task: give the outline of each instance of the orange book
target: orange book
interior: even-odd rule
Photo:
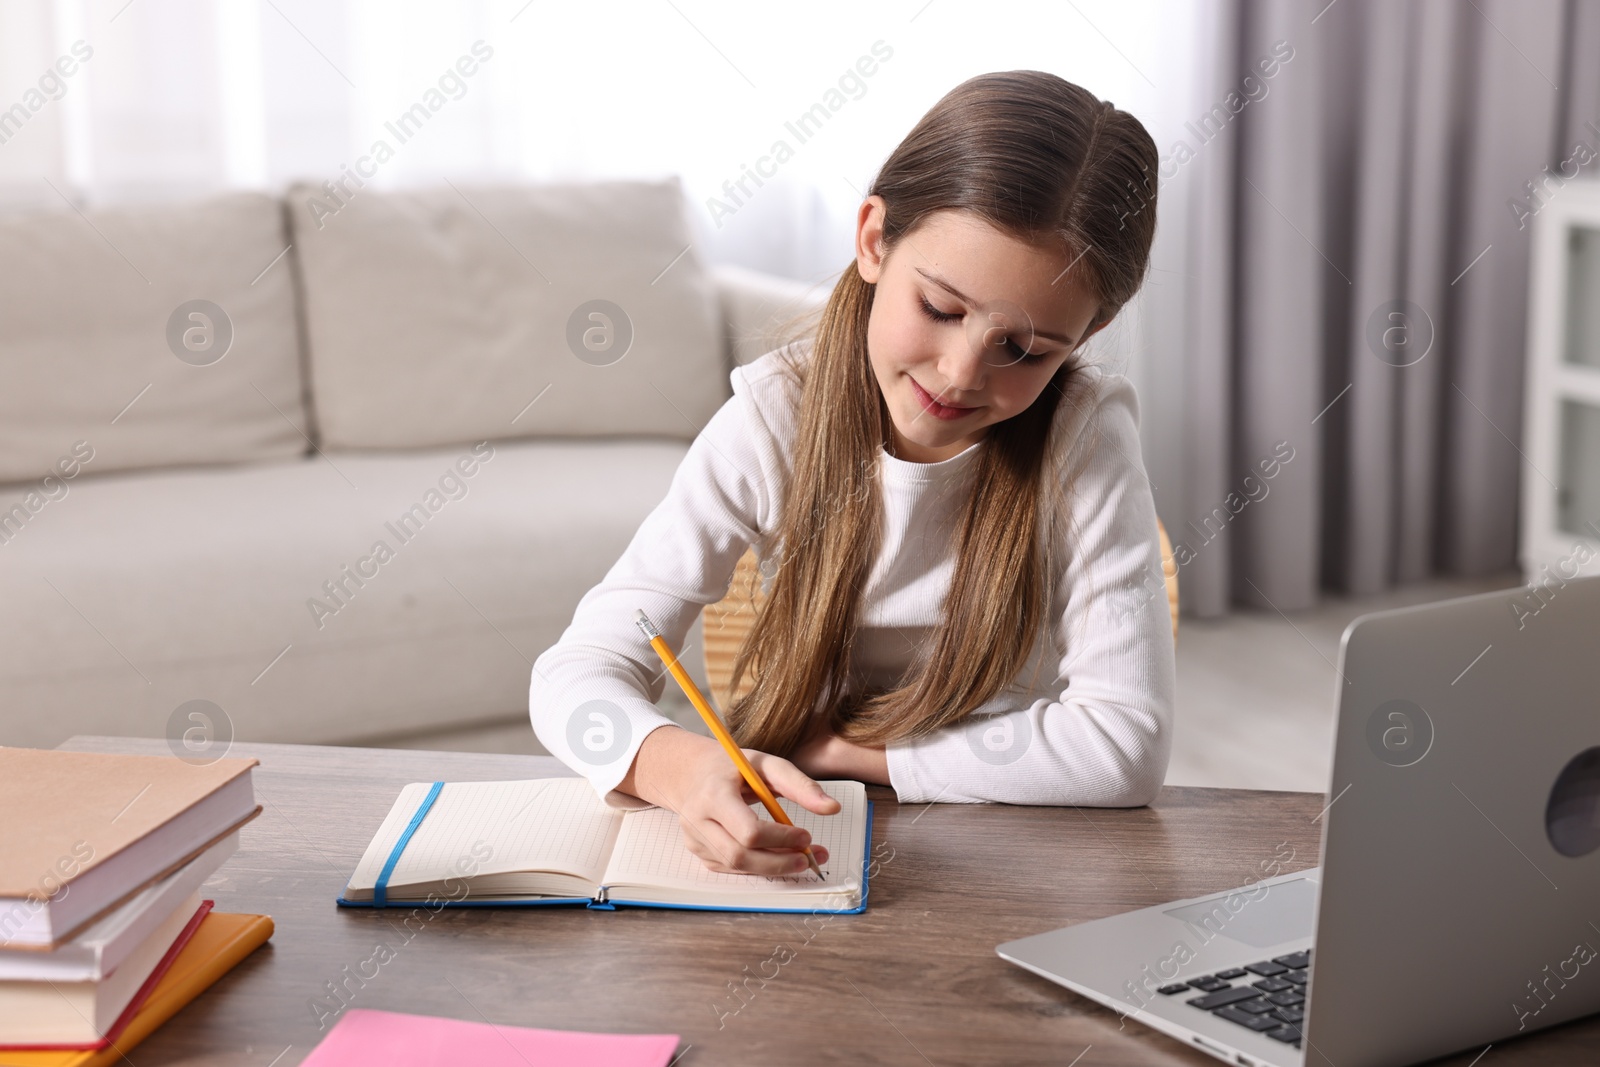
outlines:
[[[155,987],[110,1046],[96,1050],[7,1051],[0,1048],[0,1067],[107,1067],[124,1062],[125,1054],[269,938],[275,928],[270,916],[210,912],[203,919],[198,928]]]

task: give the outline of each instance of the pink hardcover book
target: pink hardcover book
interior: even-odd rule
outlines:
[[[439,1064],[471,1063],[476,1067],[609,1067],[667,1067],[680,1039],[676,1034],[608,1034],[528,1028],[364,1009],[350,1009],[303,1062],[301,1067],[432,1067]]]

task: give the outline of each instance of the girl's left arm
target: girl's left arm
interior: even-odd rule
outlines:
[[[885,746],[860,745],[844,740],[819,721],[797,747],[791,758],[794,764],[814,779],[852,779],[870,784],[891,785]]]
[[[1124,375],[1106,375],[1097,383],[1088,420],[1073,421],[1074,449],[1089,449],[1078,476],[1063,488],[1069,522],[1056,549],[1062,560],[1052,611],[1050,648],[1036,649],[1016,687],[999,694],[962,723],[914,740],[889,743],[885,753],[889,780],[902,802],[1000,802],[1035,805],[1136,806],[1151,802],[1163,783],[1169,758],[1175,702],[1175,648],[1161,562],[1156,511],[1140,454],[1137,395]]]

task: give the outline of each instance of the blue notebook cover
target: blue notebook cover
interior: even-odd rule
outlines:
[[[389,901],[386,892],[387,882],[411,838],[442,790],[444,782],[434,782],[426,796],[397,840],[376,881],[373,901],[351,901],[339,895],[335,902],[342,907],[370,908],[461,907],[493,907],[566,906],[583,905],[594,910],[615,910],[618,906],[723,911],[811,914],[859,914],[865,911],[869,892],[868,871],[872,849],[873,801],[867,800],[865,835],[861,879],[861,901],[857,907],[849,909],[779,908],[758,908],[717,905],[660,903],[646,901],[609,899],[603,885],[599,897],[546,897],[486,900]]]

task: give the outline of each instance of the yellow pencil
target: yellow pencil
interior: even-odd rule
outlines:
[[[684,669],[657,629],[641,609],[636,614],[636,622],[711,731],[733,761],[743,777],[775,821],[785,825],[794,825],[771,791],[731,736],[725,726]],[[821,879],[826,880],[809,845],[804,850],[810,867]]]

